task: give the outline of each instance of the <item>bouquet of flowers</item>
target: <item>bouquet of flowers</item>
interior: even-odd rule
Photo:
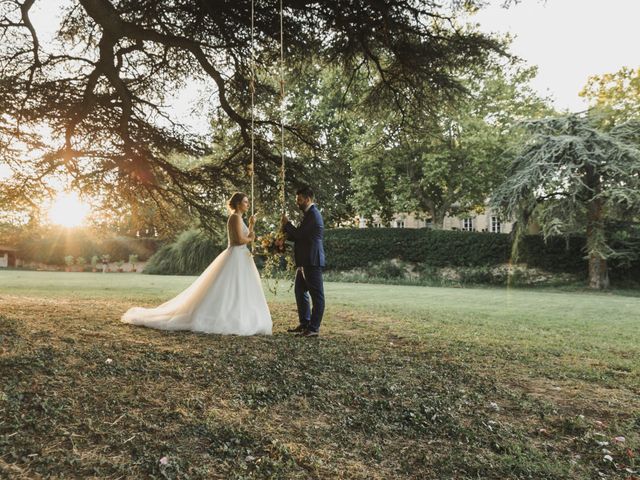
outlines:
[[[257,238],[257,241],[259,249],[259,253],[266,256],[273,255],[283,255],[286,251],[286,240],[284,232],[270,232]]]
[[[287,251],[286,237],[284,232],[279,231],[277,232],[270,232],[257,238],[256,241],[256,254],[264,259],[262,270],[262,277],[267,280],[267,287],[273,293],[277,295],[278,285],[281,280],[290,281],[289,290],[291,289],[295,275],[295,263],[291,250]]]

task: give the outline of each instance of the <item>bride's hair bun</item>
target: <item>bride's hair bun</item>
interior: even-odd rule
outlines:
[[[237,210],[238,206],[247,195],[241,192],[235,192],[227,202],[227,206],[230,211],[234,211]]]

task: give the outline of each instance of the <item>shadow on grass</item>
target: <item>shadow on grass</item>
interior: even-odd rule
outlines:
[[[8,314],[0,318],[2,391],[0,395],[0,473],[13,477],[188,478],[496,478],[591,478],[602,470],[610,478],[624,478],[634,459],[624,457],[626,448],[637,449],[637,410],[602,412],[607,418],[579,417],[582,405],[533,394],[521,385],[504,382],[498,357],[493,373],[474,364],[474,352],[428,341],[400,323],[391,333],[385,319],[363,319],[359,322],[326,330],[320,339],[306,339],[281,333],[294,319],[291,305],[273,305],[274,337],[228,337],[180,332],[163,332],[120,324],[116,313],[125,308],[116,302],[57,301],[53,305],[27,299],[6,306]],[[616,462],[604,463],[599,442],[607,440]],[[611,443],[610,438],[624,433],[627,443]]]

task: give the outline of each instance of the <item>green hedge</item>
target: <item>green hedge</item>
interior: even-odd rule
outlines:
[[[511,235],[504,234],[416,229],[371,228],[367,229],[330,229],[325,231],[325,248],[327,260],[327,270],[342,271],[363,268],[393,259],[433,267],[489,267],[509,262],[511,258]],[[189,275],[201,273],[222,250],[221,240],[213,240],[195,229],[182,233],[173,244],[162,247],[150,260],[144,273]],[[583,256],[585,241],[583,237],[551,238],[546,243],[540,235],[531,235],[524,238],[519,250],[519,262],[551,272],[560,273],[587,274],[587,263]],[[610,274],[616,278],[640,278],[640,261],[624,266],[612,260]],[[260,267],[260,257],[256,256],[256,262]]]
[[[363,267],[392,258],[437,267],[476,267],[497,265],[511,261],[511,236],[507,234],[415,229],[371,228],[367,229],[334,229],[325,231],[325,247],[327,259],[327,270],[346,270]],[[585,238],[577,236],[568,238],[560,237],[551,238],[546,241],[539,235],[529,235],[524,238],[518,250],[518,262],[534,267],[557,273],[587,273],[587,262],[584,256]],[[635,279],[640,278],[640,259],[624,264],[615,260],[609,261],[611,277]],[[640,258],[640,245],[637,253],[636,258]]]
[[[369,228],[371,229],[337,229],[327,230],[325,234],[325,246],[328,269],[346,270],[393,258],[415,263],[423,263],[434,266],[472,266],[493,265],[507,262],[510,258],[511,244],[509,236],[504,234],[483,233],[418,229]]]
[[[568,238],[560,237],[554,237],[550,238],[545,242],[544,238],[540,235],[529,235],[524,238],[518,250],[518,259],[519,263],[525,263],[530,266],[543,269],[552,272],[556,272],[579,273],[584,272],[587,267],[587,260],[584,258],[586,242],[584,237],[573,236]]]
[[[141,262],[150,258],[160,246],[161,242],[156,238],[114,237],[102,239],[96,238],[87,232],[79,231],[53,230],[40,237],[24,239],[18,246],[18,258],[28,262],[39,262],[54,265],[65,265],[65,256],[83,257],[88,261],[95,255],[108,254],[112,261],[122,260],[127,262],[130,254],[136,254]]]

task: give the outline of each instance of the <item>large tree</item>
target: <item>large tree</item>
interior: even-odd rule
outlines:
[[[589,286],[594,289],[608,288],[609,284],[607,260],[620,254],[613,247],[606,228],[608,222],[629,218],[640,214],[640,123],[631,121],[620,124],[607,131],[602,128],[602,119],[588,114],[572,114],[564,116],[531,121],[524,124],[531,135],[511,165],[506,181],[494,192],[493,203],[504,210],[506,216],[517,219],[517,233],[523,233],[532,219],[540,224],[546,237],[559,234],[566,235],[577,233],[586,235],[589,279]]]
[[[295,124],[300,131],[304,127],[304,138],[290,137],[285,138],[285,147],[287,168],[286,185],[288,192],[295,191],[295,187],[302,183],[311,185],[314,189],[327,226],[336,226],[353,220],[354,214],[350,201],[352,194],[350,185],[351,175],[351,161],[354,155],[354,141],[363,127],[361,120],[364,114],[358,111],[362,92],[362,75],[356,80],[347,76],[341,68],[317,62],[310,62],[295,66],[287,83],[287,106],[285,114],[285,124]],[[275,201],[282,186],[277,176],[259,178],[255,186],[259,195],[257,207],[268,221],[276,221],[281,213],[281,201]],[[215,122],[216,137],[215,148],[223,150],[238,142],[240,133],[226,116],[218,112]],[[251,179],[240,170],[234,182],[233,188],[248,192]],[[279,105],[259,105],[260,115],[275,117],[279,115]],[[286,205],[287,209],[296,209],[293,195],[286,195]],[[305,138],[314,139],[310,143]]]
[[[369,131],[354,164],[354,181],[355,199],[360,211],[368,215],[376,213],[387,221],[396,212],[417,212],[432,220],[433,228],[442,228],[445,216],[465,213],[475,209],[482,209],[492,189],[501,182],[509,159],[507,153],[519,137],[518,130],[514,128],[519,120],[550,113],[545,101],[532,91],[530,80],[536,75],[536,68],[524,67],[516,62],[505,65],[500,61],[485,69],[466,69],[460,75],[469,95],[459,97],[456,102],[448,102],[443,99],[431,105],[428,112],[417,110],[407,125],[407,118],[387,118],[377,123],[377,131]]]
[[[156,1],[110,0],[60,0],[63,16],[52,41],[44,43],[30,16],[34,5],[52,6],[50,2],[36,0],[7,0],[0,2],[0,162],[9,165],[14,173],[0,193],[0,204],[6,208],[36,207],[38,197],[46,194],[46,178],[59,174],[70,176],[75,187],[90,195],[106,195],[109,201],[187,204],[204,218],[210,217],[229,182],[246,171],[249,160],[250,131],[251,23],[250,0],[176,0]],[[483,2],[470,0],[443,6],[434,0],[330,1],[284,0],[284,45],[288,66],[316,58],[342,66],[348,74],[363,74],[369,79],[365,104],[402,109],[407,105],[429,104],[430,98],[462,89],[454,73],[464,66],[484,63],[489,53],[501,50],[498,42],[483,34],[457,25],[453,18],[457,4],[469,8]],[[163,105],[168,94],[195,80],[202,82],[215,94],[217,106],[238,131],[237,143],[212,151],[209,142],[190,131]],[[277,64],[279,34],[278,1],[255,1],[256,102],[264,105],[278,97],[273,81],[264,80]],[[278,117],[260,116],[256,122],[257,175],[267,183],[277,177],[279,158],[274,132],[278,127]],[[188,168],[171,161],[172,155],[200,157],[214,153],[211,161]],[[313,146],[315,141],[299,125],[287,124],[288,134]],[[291,172],[303,170],[304,159],[298,159]]]
[[[618,72],[591,76],[588,80],[580,95],[588,100],[591,107],[598,110],[601,117],[607,124],[611,125],[633,119],[640,119],[640,68],[623,67]]]

